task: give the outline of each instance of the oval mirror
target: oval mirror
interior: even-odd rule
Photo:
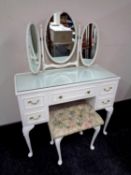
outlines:
[[[88,66],[92,65],[94,62],[95,61],[98,47],[98,30],[95,24],[91,23],[89,23],[84,29],[82,33],[81,41],[80,48],[81,46],[80,53],[81,60],[83,64],[83,65]]]
[[[34,24],[30,23],[29,25],[28,23],[26,34],[26,43],[27,55],[29,66],[30,69],[32,73],[38,73],[40,69],[41,63],[41,57],[40,46],[39,33],[37,29]]]
[[[59,12],[55,12],[48,22],[47,27],[46,25],[45,40],[45,47],[49,57],[54,63],[61,64],[67,62],[72,56],[75,50],[77,41],[76,32],[76,28],[75,24],[71,18],[66,12],[61,13]]]

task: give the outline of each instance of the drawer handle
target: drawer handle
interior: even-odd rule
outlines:
[[[92,92],[89,90],[88,89],[87,94],[90,94]]]
[[[111,101],[109,100],[105,101],[102,101],[102,104],[107,104]]]
[[[112,87],[107,87],[109,88],[104,88],[105,93],[106,92],[110,92],[108,91],[112,90]]]
[[[29,117],[30,120],[37,120],[42,116],[40,115],[36,116],[37,117],[33,116]]]
[[[36,100],[38,101],[34,102],[30,100],[29,102],[28,100],[28,104],[35,105],[37,105],[40,101],[41,100]]]
[[[62,99],[63,97],[64,96],[59,96],[59,99]]]

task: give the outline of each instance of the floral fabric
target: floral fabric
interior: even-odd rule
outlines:
[[[49,127],[51,134],[53,138],[56,138],[68,135],[84,130],[98,126],[103,124],[104,123],[101,117],[95,111],[91,105],[87,104],[87,102],[83,100],[83,101],[72,102],[64,104],[56,105],[57,106],[52,106],[50,110],[50,116]]]

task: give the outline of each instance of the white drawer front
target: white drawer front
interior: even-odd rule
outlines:
[[[100,95],[104,96],[105,95],[110,94],[114,94],[116,90],[117,86],[117,83],[111,83],[113,82],[105,84],[100,88]]]
[[[114,101],[112,96],[108,96],[110,97],[106,97],[98,99],[97,98],[96,105],[97,110],[98,109],[102,109],[109,106],[113,105],[113,101]]]
[[[40,112],[29,113],[25,114],[25,119],[28,125],[29,124],[35,124],[43,122],[47,122],[48,120],[48,113],[45,111],[38,111]]]
[[[83,89],[77,89],[66,91],[58,92],[51,94],[51,104],[59,104],[59,103],[71,101],[76,100],[87,98],[95,96],[95,92],[94,88],[87,88]]]
[[[24,107],[25,109],[29,109],[43,106],[44,102],[43,103],[44,99],[43,100],[44,97],[37,96],[35,97],[27,97],[23,99],[24,103]]]

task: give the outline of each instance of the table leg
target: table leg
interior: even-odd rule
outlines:
[[[31,126],[23,126],[23,127],[22,131],[24,136],[29,150],[28,157],[32,157],[33,155],[32,147],[31,144],[29,135],[30,131],[34,128],[34,125],[29,125]]]
[[[110,120],[111,116],[113,112],[113,107],[108,107],[104,109],[108,112],[107,113],[106,118],[103,130],[103,134],[106,135],[107,135],[107,131],[106,130]]]

